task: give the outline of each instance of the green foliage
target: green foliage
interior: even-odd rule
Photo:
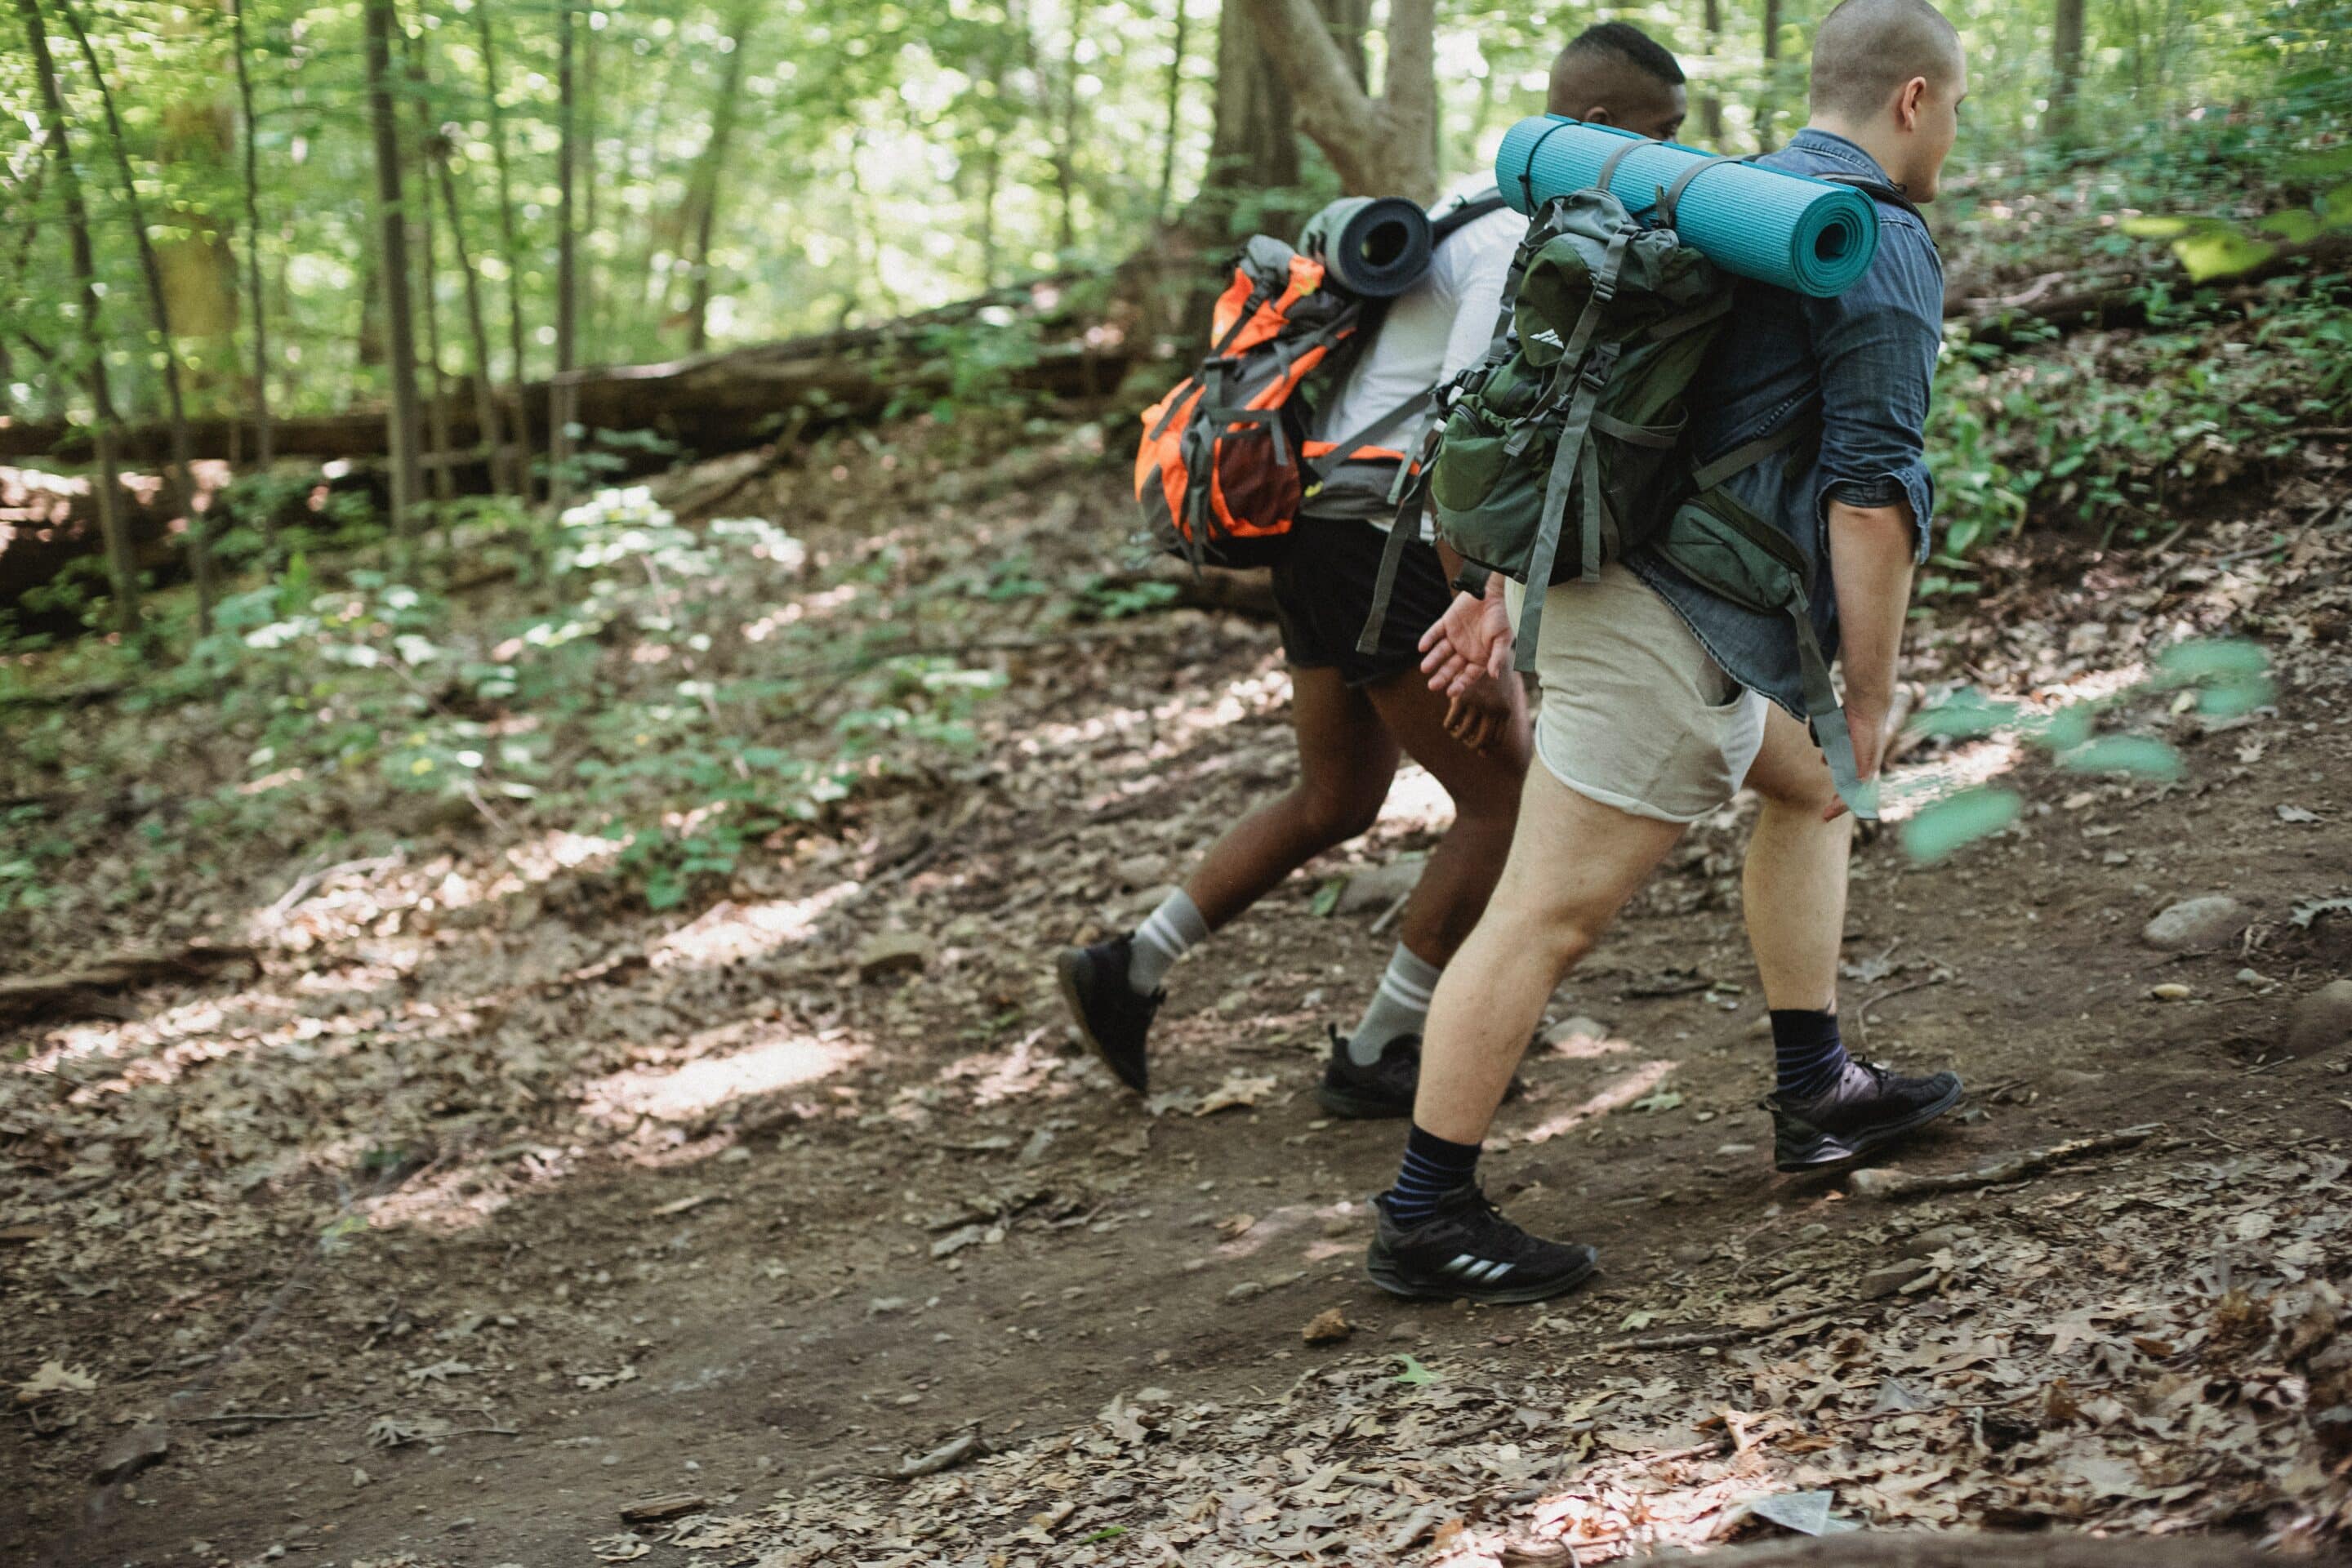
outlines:
[[[1909,728],[1921,734],[1962,742],[2010,736],[2040,749],[2063,771],[2168,784],[2180,779],[2185,769],[2177,750],[2157,736],[2126,732],[2097,733],[2100,718],[2151,693],[2193,691],[2199,708],[2211,717],[2225,717],[2263,705],[2273,696],[2267,655],[2257,644],[2217,638],[2168,646],[2141,678],[2102,698],[2041,711],[1963,689],[1916,717]],[[1912,858],[1922,865],[1940,861],[1971,842],[2000,832],[2021,816],[2027,801],[2019,791],[1992,785],[1980,785],[1907,802],[1890,792],[1886,802],[1916,806],[1901,825],[1902,843]]]

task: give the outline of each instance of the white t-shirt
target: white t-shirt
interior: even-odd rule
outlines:
[[[1408,399],[1442,384],[1486,354],[1512,258],[1527,227],[1526,217],[1506,207],[1473,221],[1452,235],[1435,252],[1429,271],[1413,288],[1390,302],[1380,332],[1357,362],[1341,393],[1318,412],[1315,439],[1339,441]],[[1370,444],[1401,450],[1418,435],[1426,409],[1376,434]],[[1439,204],[1431,213],[1433,218],[1495,190],[1490,181],[1471,184]]]

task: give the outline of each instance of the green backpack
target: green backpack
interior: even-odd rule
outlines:
[[[1810,616],[1813,582],[1797,546],[1723,489],[1730,478],[1776,455],[1808,461],[1820,424],[1802,418],[1701,467],[1691,461],[1685,396],[1733,302],[1733,280],[1674,232],[1675,205],[1693,178],[1725,157],[1695,164],[1664,192],[1647,222],[1634,216],[1607,187],[1627,144],[1603,165],[1592,185],[1538,206],[1514,260],[1490,353],[1445,388],[1417,465],[1426,482],[1397,488],[1402,505],[1391,533],[1361,645],[1375,648],[1404,541],[1421,536],[1423,504],[1433,510],[1438,535],[1466,560],[1528,585],[1516,632],[1516,667],[1533,669],[1546,585],[1597,578],[1602,564],[1646,544],[1706,589],[1757,613],[1789,616],[1796,631],[1805,705],[1841,794],[1861,816],[1875,812],[1858,783],[1847,725]],[[1862,177],[1820,176],[1899,203],[1899,192]]]

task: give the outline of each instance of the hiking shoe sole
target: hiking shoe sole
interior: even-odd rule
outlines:
[[[1401,1104],[1391,1100],[1360,1094],[1326,1083],[1318,1085],[1316,1097],[1319,1106],[1337,1117],[1358,1120],[1391,1120],[1410,1117],[1412,1108],[1410,1102]]]
[[[1598,1270],[1598,1252],[1587,1246],[1574,1248],[1582,1255],[1581,1267],[1568,1273],[1518,1285],[1484,1287],[1456,1279],[1414,1279],[1402,1273],[1392,1258],[1376,1242],[1367,1261],[1366,1273],[1370,1281],[1391,1295],[1410,1300],[1460,1300],[1490,1304],[1521,1304],[1550,1299],[1572,1291],[1588,1282]]]
[[[1817,1173],[1854,1163],[1900,1140],[1950,1110],[1963,1096],[1964,1086],[1957,1082],[1945,1095],[1895,1122],[1870,1128],[1850,1134],[1818,1133],[1806,1144],[1803,1152],[1792,1155],[1775,1148],[1775,1170],[1784,1173]]]

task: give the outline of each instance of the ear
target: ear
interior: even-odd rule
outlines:
[[[1614,123],[1613,116],[1609,109],[1603,106],[1594,106],[1587,110],[1580,118],[1584,122],[1595,124],[1610,125]]]
[[[1916,131],[1928,84],[1925,77],[1914,77],[1906,82],[1899,90],[1895,104],[1895,115],[1899,127],[1906,132]]]

